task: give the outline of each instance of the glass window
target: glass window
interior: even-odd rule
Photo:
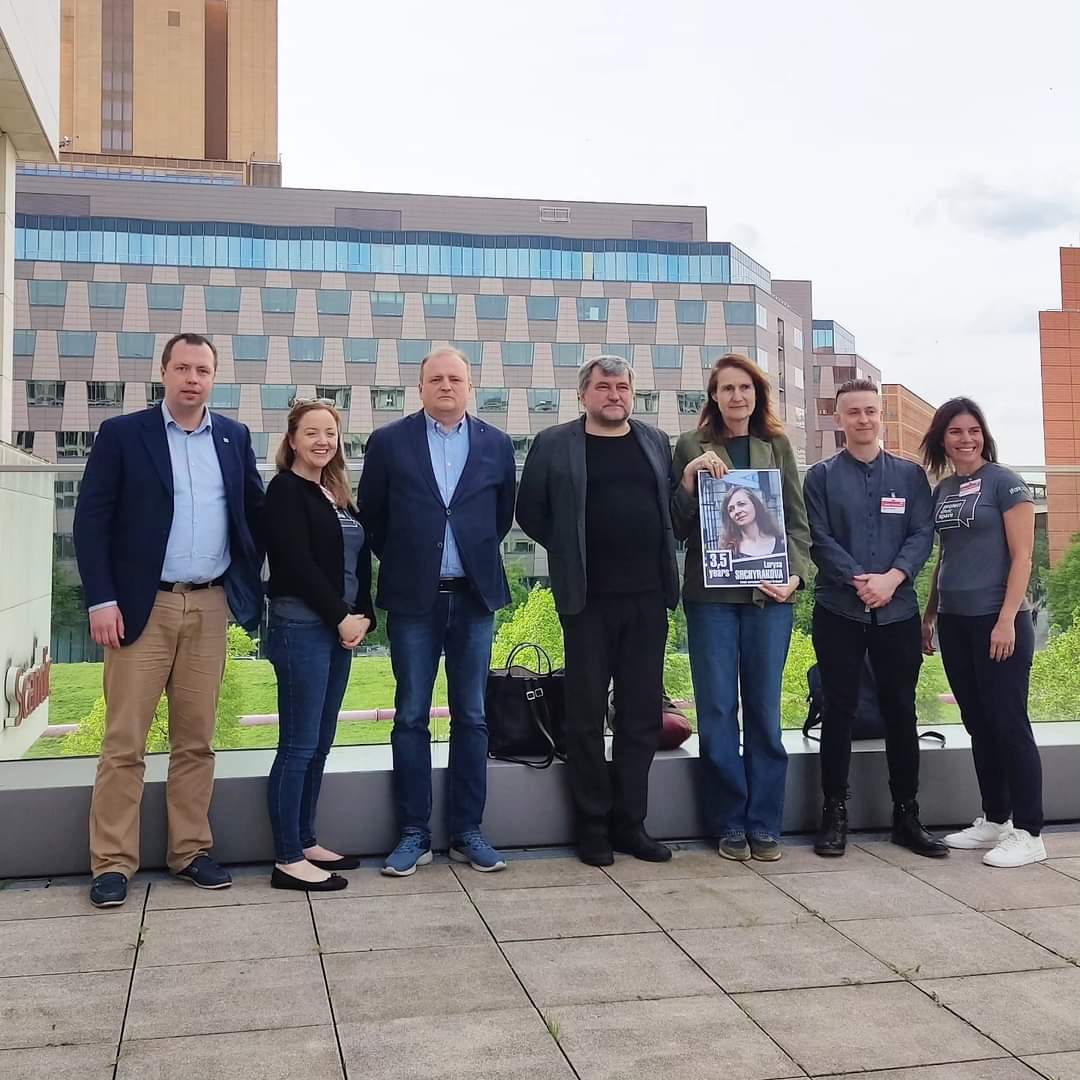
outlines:
[[[560,389],[547,389],[529,388],[527,392],[528,408],[531,413],[557,413],[559,408]]]
[[[29,280],[29,301],[31,305],[63,307],[66,301],[67,282],[50,280]]]
[[[679,345],[653,345],[652,349],[654,369],[676,369],[682,367],[683,347]]]
[[[324,345],[324,338],[318,337],[293,336],[288,338],[289,359],[293,362],[319,362],[323,361]]]
[[[296,292],[295,288],[270,287],[261,287],[261,294],[262,312],[267,313],[293,313],[295,309]]]
[[[317,313],[323,315],[349,315],[351,311],[351,292],[347,290],[329,290],[321,289],[316,291]]]
[[[250,434],[253,452],[256,459],[265,460],[269,451],[269,447],[270,433],[261,431],[251,431]]]
[[[532,342],[502,342],[502,364],[512,366],[530,366],[533,362],[534,346]]]
[[[660,396],[658,392],[654,391],[639,391],[635,393],[635,412],[649,414],[654,414],[658,413]]]
[[[615,356],[626,360],[632,366],[634,362],[634,352],[635,346],[631,343],[610,343],[603,346],[603,355]]]
[[[93,282],[88,282],[89,302],[90,308],[124,308],[126,292],[126,283],[120,282]]]
[[[154,382],[146,384],[146,398],[148,407],[158,404],[164,400],[164,388],[162,384]]]
[[[60,406],[64,405],[65,389],[65,383],[61,381],[43,381],[35,380],[26,382],[26,400],[28,406]]]
[[[209,407],[217,409],[239,409],[241,387],[237,384],[215,383],[211,391],[209,402]]]
[[[755,309],[756,325],[762,329],[768,330],[768,313],[766,308],[760,304],[756,304]]]
[[[516,462],[520,463],[524,461],[532,445],[533,439],[531,436],[512,436],[511,440]]]
[[[794,386],[798,389],[804,389],[804,372],[801,365],[796,364],[791,366],[792,375]]]
[[[155,335],[151,333],[135,332],[117,332],[116,337],[116,344],[118,357],[124,359],[150,359],[154,357]]]
[[[350,433],[346,433],[341,436],[341,442],[344,455],[347,461],[359,461],[363,459],[365,448],[366,450],[366,438],[363,434]]]
[[[182,310],[184,301],[184,286],[176,284],[146,284],[147,305],[149,310]]]
[[[677,397],[678,413],[685,415],[695,415],[699,414],[704,405],[706,398],[706,394],[703,391],[699,392],[678,392]]]
[[[468,358],[470,365],[479,366],[482,361],[482,342],[478,341],[452,341],[453,347],[459,350]]]
[[[707,369],[711,369],[719,359],[732,353],[732,348],[726,344],[719,345],[709,345],[703,346],[701,351],[703,367]]]
[[[793,410],[795,422],[798,426],[803,427],[805,426],[805,421],[806,415],[804,407],[796,405]]]
[[[814,328],[812,332],[813,342],[814,351],[828,349],[833,348],[833,331],[830,329],[822,329]]]
[[[32,330],[15,330],[13,342],[13,356],[32,356],[34,352],[36,340],[36,333]]]
[[[420,364],[431,350],[431,340],[400,339],[398,343],[398,357],[399,363]]]
[[[725,322],[729,325],[754,325],[756,320],[756,309],[758,305],[748,301],[724,301],[724,308]]]
[[[317,386],[315,396],[319,398],[325,398],[331,400],[339,411],[348,411],[351,404],[351,386]]]
[[[33,452],[35,431],[17,431],[15,434],[15,446],[19,449],[25,452]]]
[[[55,509],[71,510],[75,508],[80,485],[80,481],[69,479],[60,479],[55,481],[54,486]]]
[[[268,352],[268,337],[263,335],[235,335],[232,340],[234,360],[243,361],[266,361]]]
[[[372,387],[371,392],[371,401],[373,410],[380,411],[400,411],[404,406],[405,390],[401,387]]]
[[[88,405],[92,407],[123,407],[124,383],[120,382],[88,381],[86,385],[87,389]]]
[[[457,295],[450,293],[424,293],[423,298],[424,313],[426,317],[441,318],[453,318],[456,314]]]
[[[757,365],[765,372],[769,371],[769,355],[766,349],[758,347],[755,350]]]
[[[608,321],[608,302],[606,298],[580,297],[577,300],[577,316],[579,321],[596,322]]]
[[[486,411],[504,411],[508,408],[509,392],[506,388],[484,388],[476,388],[477,411],[481,412]]]
[[[59,431],[56,435],[56,453],[58,459],[77,458],[87,456],[92,448],[95,436],[94,431]]]
[[[404,292],[378,292],[370,292],[370,302],[373,316],[382,316],[399,317],[403,315],[404,299]]]
[[[378,343],[376,339],[344,338],[344,353],[346,362],[355,363],[376,363]]]
[[[81,357],[94,357],[96,341],[96,332],[90,331],[59,331],[57,335],[59,356],[72,358]]]
[[[204,286],[204,295],[205,309],[209,311],[230,312],[238,312],[240,307],[241,291],[239,287],[213,286]]]
[[[527,296],[526,300],[527,316],[529,320],[542,321],[552,321],[557,319],[558,309],[558,298],[554,296]]]
[[[706,315],[706,302],[699,300],[677,300],[676,305],[676,321],[681,324],[704,324]]]
[[[803,336],[802,329],[795,325],[792,329],[793,344],[794,348],[801,350],[803,349]]]
[[[267,409],[289,409],[296,394],[296,386],[281,384],[264,384],[260,386],[262,408]]]
[[[553,363],[555,367],[579,367],[583,360],[584,345],[576,343],[558,343],[552,345]]]
[[[496,319],[505,320],[507,312],[507,297],[502,295],[479,294],[475,296],[476,318],[481,319]]]
[[[632,323],[655,323],[657,319],[657,301],[653,299],[645,299],[635,298],[626,300],[626,306],[627,322]]]

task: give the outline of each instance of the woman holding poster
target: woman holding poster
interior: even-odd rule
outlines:
[[[674,451],[672,513],[675,534],[687,544],[683,597],[697,712],[701,762],[700,797],[706,829],[717,838],[719,855],[731,859],[779,860],[787,760],[781,737],[781,685],[793,621],[793,599],[808,570],[810,537],[794,452],[770,404],[770,383],[758,366],[742,355],[730,354],[719,358],[708,379],[706,400],[697,429],[682,435]],[[745,753],[740,753],[740,692]]]

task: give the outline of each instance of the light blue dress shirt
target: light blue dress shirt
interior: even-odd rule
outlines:
[[[177,423],[163,401],[161,408],[165,424],[172,469],[174,498],[173,518],[160,577],[165,581],[198,583],[211,581],[223,575],[230,565],[228,510],[222,473],[213,439],[211,412],[206,408],[201,424],[189,434]]]
[[[425,422],[431,463],[440,494],[445,506],[449,506],[467,461],[470,443],[468,419],[464,417],[454,427],[446,428],[425,412]],[[443,552],[440,573],[440,577],[464,577],[465,573],[449,518],[445,530]]]

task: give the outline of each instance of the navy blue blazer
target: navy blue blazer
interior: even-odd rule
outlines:
[[[87,608],[114,599],[118,604],[125,624],[124,646],[133,643],[145,628],[157,594],[173,516],[174,499],[172,469],[162,410],[160,406],[104,421],[97,434],[80,487],[74,522],[74,543]],[[215,412],[211,429],[225,487],[229,519],[230,565],[225,575],[225,589],[234,620],[252,630],[261,618],[264,591],[260,577],[264,552],[258,537],[263,491],[247,427]]]
[[[516,474],[512,442],[505,433],[469,415],[469,450],[466,464],[449,506],[444,505],[432,467],[423,410],[376,430],[368,440],[359,488],[359,511],[380,564],[376,605],[388,611],[424,615],[436,602],[446,526],[449,518],[464,569],[476,594],[492,613],[509,603],[510,596],[501,556],[501,543],[513,524]]]

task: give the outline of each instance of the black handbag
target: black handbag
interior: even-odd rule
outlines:
[[[511,651],[505,667],[489,671],[485,696],[485,711],[488,730],[488,757],[541,769],[549,767],[555,758],[565,759],[563,732],[564,697],[564,671],[553,670],[550,658],[544,649],[535,644],[521,643]],[[534,650],[538,667],[546,670],[533,670],[514,661],[522,650]]]

